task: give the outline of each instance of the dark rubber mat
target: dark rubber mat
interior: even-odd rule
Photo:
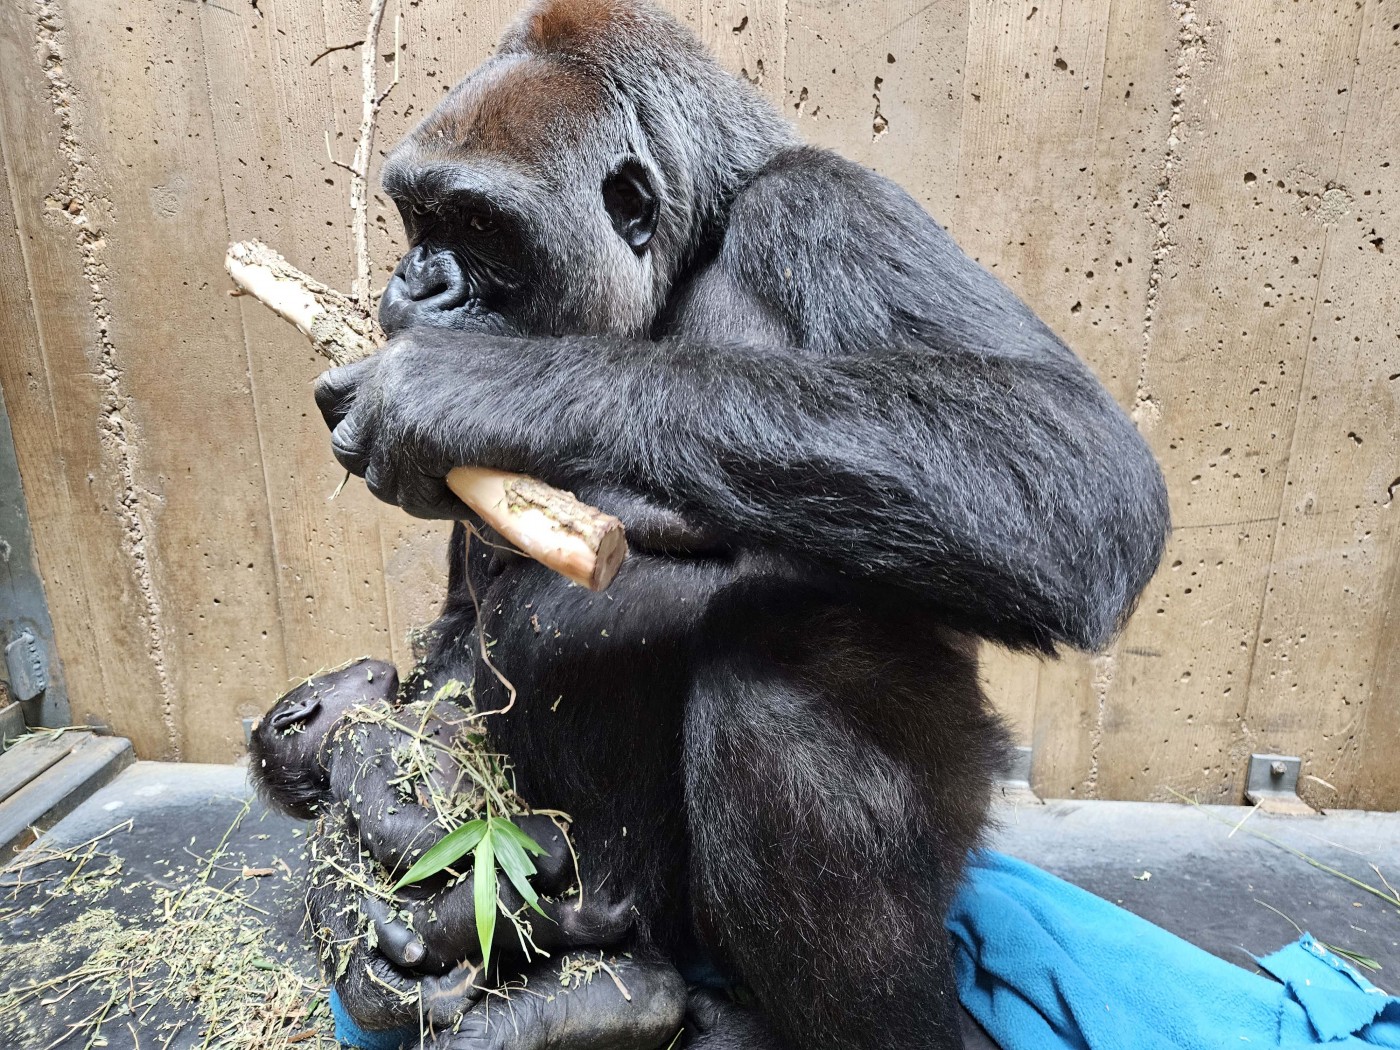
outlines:
[[[137,763],[63,819],[0,880],[0,1046],[8,1050],[185,1050],[207,1047],[259,1050],[331,1050],[324,999],[304,940],[301,884],[303,824],[268,812],[248,795],[242,771],[231,767]],[[1342,875],[1385,890],[1383,877],[1400,886],[1400,815],[1337,812],[1321,818],[1271,817],[1239,808],[1097,802],[1000,807],[1001,826],[990,844],[1057,874],[1243,967],[1297,937],[1294,923],[1330,945],[1367,957],[1382,968],[1366,975],[1388,991],[1400,991],[1400,913]],[[968,1046],[974,1050],[994,1047],[969,1020]]]

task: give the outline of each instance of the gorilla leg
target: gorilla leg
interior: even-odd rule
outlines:
[[[879,594],[857,603],[827,601],[809,588],[795,586],[782,592],[730,594],[709,615],[696,683],[687,711],[687,803],[690,813],[692,884],[697,926],[709,949],[749,986],[780,1037],[791,1046],[840,1048],[915,1045],[951,1050],[963,1046],[943,916],[981,829],[1005,737],[977,688],[975,660],[969,647],[908,606],[882,608]]]

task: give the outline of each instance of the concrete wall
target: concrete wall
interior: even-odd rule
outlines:
[[[891,0],[876,4],[775,0],[671,0],[729,67],[751,78],[806,135],[900,180],[1086,357],[1151,440],[1171,483],[1177,531],[1162,569],[1121,641],[1106,655],[1044,665],[994,654],[987,665],[991,690],[1034,751],[1040,790],[1079,797],[1163,798],[1169,787],[1219,801],[1238,799],[1248,752],[1302,753],[1307,796],[1320,805],[1400,806],[1400,543],[1392,495],[1400,489],[1398,255],[1400,251],[1400,6],[1393,0]],[[259,712],[291,678],[366,652],[407,659],[406,630],[427,618],[442,591],[442,532],[376,505],[359,484],[327,503],[339,479],[307,386],[322,367],[301,338],[255,303],[231,299],[220,262],[228,239],[261,236],[310,272],[347,287],[351,274],[346,175],[327,155],[348,161],[360,120],[358,42],[365,32],[363,0],[15,0],[0,7],[0,368],[74,709],[133,737],[143,755],[224,760],[241,748],[240,716]],[[515,4],[391,0],[381,53],[387,82],[398,12],[403,77],[380,117],[384,149],[490,50]],[[393,207],[371,201],[373,249],[381,278],[400,248]]]

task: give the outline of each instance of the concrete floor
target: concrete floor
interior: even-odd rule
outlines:
[[[96,1016],[109,1050],[184,1049],[206,1046],[212,1012],[216,1036],[222,1023],[215,993],[201,990],[198,972],[156,1003],[138,992],[166,971],[132,975],[130,993],[109,974],[75,984],[61,979],[98,954],[111,929],[152,933],[149,950],[169,958],[167,969],[187,964],[187,953],[168,917],[190,903],[179,895],[196,883],[212,887],[208,913],[228,940],[255,944],[254,975],[278,979],[258,986],[264,1001],[291,992],[291,1001],[270,1011],[275,1022],[266,1039],[249,1045],[329,1049],[324,1010],[317,1001],[315,967],[304,946],[300,881],[303,826],[249,803],[243,772],[233,767],[136,763],[58,824],[27,855],[29,867],[0,877],[0,990],[0,1046],[10,1050],[76,1050],[90,1046]],[[999,807],[1000,826],[991,844],[1090,890],[1242,967],[1297,937],[1292,921],[1328,943],[1374,958],[1383,968],[1371,978],[1390,991],[1400,990],[1400,914],[1377,899],[1250,832],[1265,834],[1355,877],[1378,885],[1371,863],[1400,885],[1400,815],[1339,812],[1316,818],[1272,817],[1257,812],[1232,836],[1232,827],[1250,812],[1241,808],[1060,801]],[[969,1021],[969,1048],[994,1048]],[[94,915],[114,922],[106,933],[91,929]],[[23,993],[35,982],[56,982],[41,993]]]

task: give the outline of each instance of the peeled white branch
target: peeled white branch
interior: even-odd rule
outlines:
[[[479,467],[461,466],[449,472],[447,486],[501,536],[526,555],[591,590],[601,591],[611,583],[628,551],[622,521],[582,502],[571,494],[527,476]],[[252,241],[230,244],[225,267],[237,285],[306,334],[316,349],[335,364],[346,364],[370,355],[376,348],[376,330],[372,318],[350,298],[303,273],[262,242]]]

